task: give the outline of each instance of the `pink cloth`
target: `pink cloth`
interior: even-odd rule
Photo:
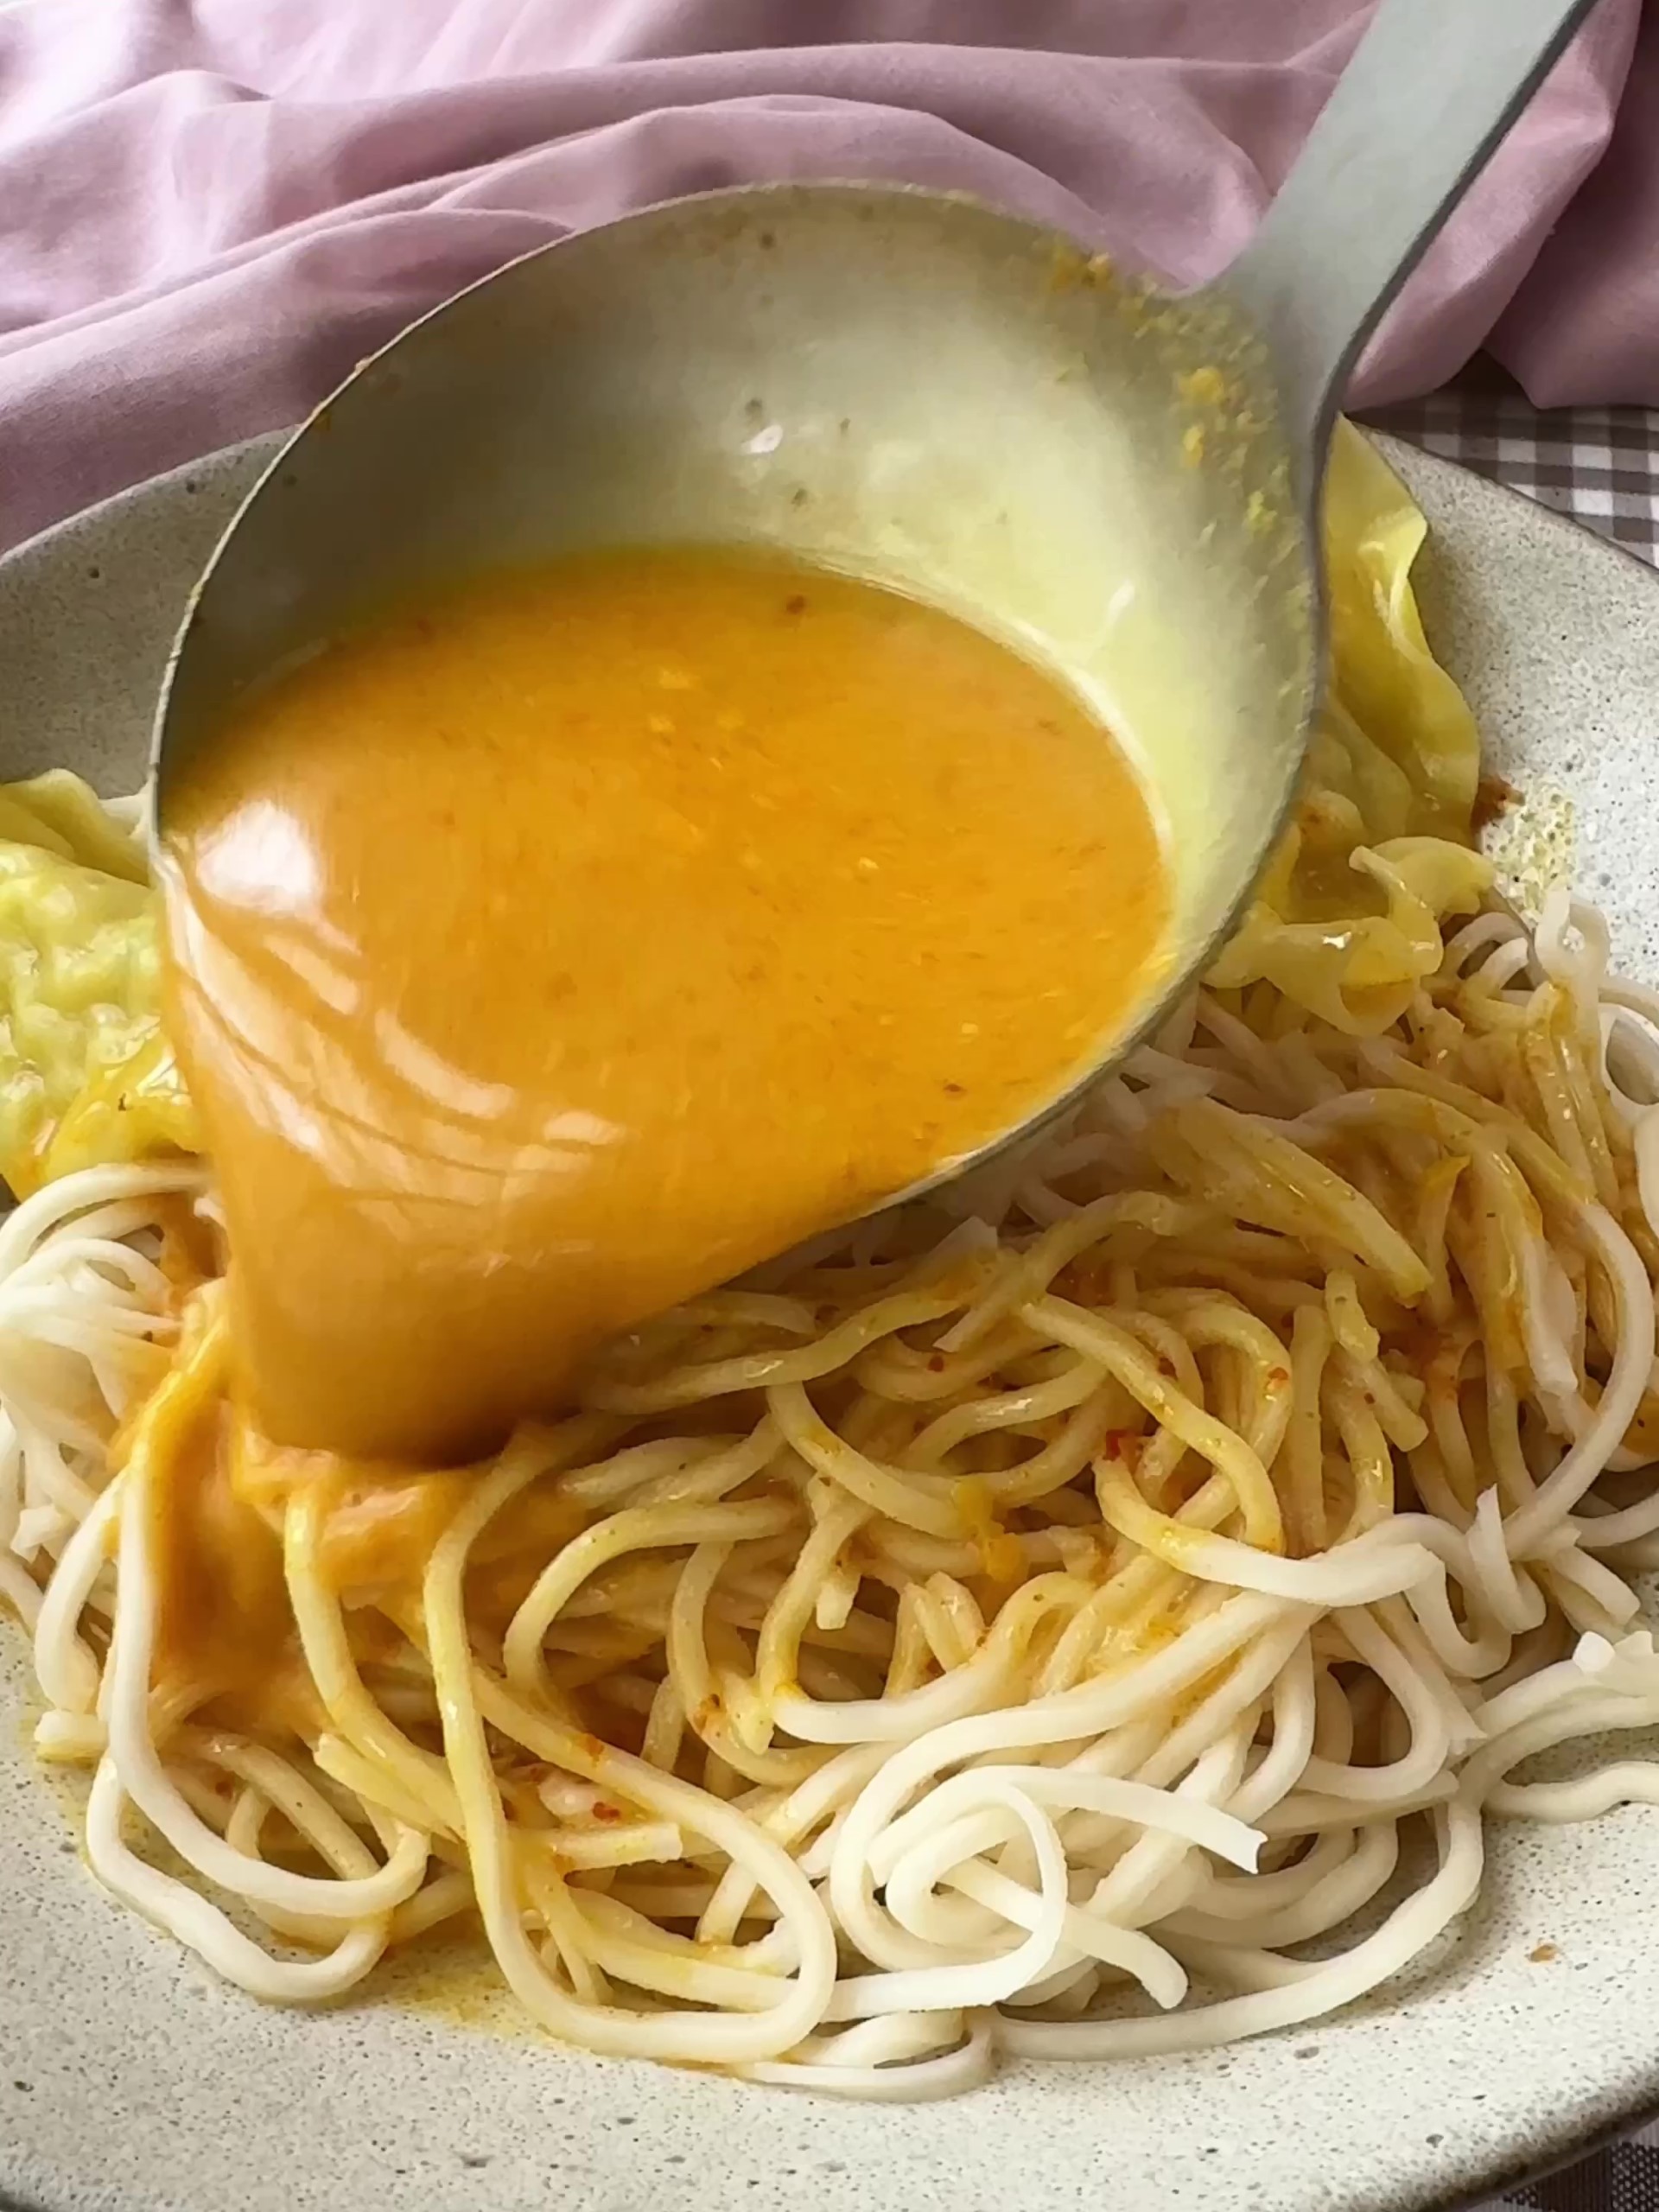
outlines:
[[[0,13],[0,546],[157,470],[299,416],[364,353],[457,287],[537,244],[654,199],[766,177],[887,176],[967,188],[1065,226],[1179,281],[1211,273],[1236,252],[1284,172],[1359,33],[1366,0],[23,0]],[[1540,402],[1659,398],[1659,17],[1640,25],[1640,0],[1605,0],[1413,283],[1367,359],[1358,397],[1373,401],[1430,389],[1489,340]]]

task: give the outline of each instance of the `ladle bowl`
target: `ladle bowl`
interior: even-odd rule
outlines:
[[[1338,384],[1392,291],[1584,11],[1586,0],[1387,0],[1255,242],[1218,283],[1178,298],[1048,230],[963,198],[883,184],[786,184],[711,194],[647,209],[531,254],[438,308],[358,369],[275,460],[217,550],[179,639],[157,726],[156,807],[245,686],[383,604],[484,569],[607,545],[698,541],[777,548],[933,601],[1021,648],[1084,693],[1138,766],[1160,823],[1173,879],[1171,933],[1141,1000],[1082,1076],[974,1160],[1044,1123],[1120,1058],[1194,981],[1237,915],[1287,817],[1319,696],[1323,650],[1316,508]]]

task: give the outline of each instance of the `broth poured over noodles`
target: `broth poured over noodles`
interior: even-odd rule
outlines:
[[[1316,2018],[1382,1983],[1453,1923],[1478,1892],[1490,1819],[1576,1820],[1659,1791],[1652,1766],[1613,1755],[1568,1781],[1516,1778],[1535,1751],[1659,1720],[1659,1668],[1634,1586],[1659,1536],[1654,1290],[1659,1243],[1659,999],[1611,976],[1598,918],[1555,893],[1535,936],[1484,900],[1486,869],[1465,847],[1473,736],[1421,643],[1404,576],[1421,524],[1370,456],[1338,449],[1339,685],[1292,837],[1209,986],[1062,1127],[1019,1159],[645,1320],[582,1369],[574,1403],[467,1469],[403,1471],[263,1440],[236,1396],[215,1190],[153,1013],[153,912],[87,842],[111,829],[60,783],[8,795],[16,927],[0,1145],[25,1199],[0,1230],[0,1587],[33,1637],[40,1757],[92,1771],[86,1855],[104,1885],[255,1995],[298,2005],[342,1993],[433,1929],[475,1915],[517,1999],[555,2035],[601,2052],[683,2061],[850,2095],[918,2098],[970,2086],[1003,2054],[1108,2058],[1214,2044]],[[105,1053],[73,986],[95,955],[124,1024]]]

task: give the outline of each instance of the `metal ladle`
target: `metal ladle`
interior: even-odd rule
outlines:
[[[175,778],[246,684],[378,604],[480,569],[615,542],[740,541],[774,545],[918,594],[1021,643],[1095,699],[1138,760],[1166,822],[1176,912],[1168,958],[1128,1027],[1109,1036],[1088,1075],[974,1160],[1036,1128],[1113,1064],[1199,974],[1236,917],[1284,822],[1320,694],[1324,645],[1318,509],[1325,449],[1344,380],[1382,310],[1578,24],[1592,0],[1384,0],[1255,238],[1222,278],[1181,296],[1123,277],[1050,231],[963,199],[883,184],[792,184],[716,193],[652,208],[532,253],[442,306],[366,363],[302,428],[247,499],[196,590],[169,667],[154,747],[158,829]]]

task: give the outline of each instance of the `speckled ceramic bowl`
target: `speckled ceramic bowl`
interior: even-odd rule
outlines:
[[[461,2005],[454,1978],[312,2015],[268,2010],[213,1982],[190,1958],[102,1896],[79,1864],[64,1808],[29,1765],[20,1639],[0,1628],[0,2203],[62,2212],[1008,2212],[1011,2206],[1109,2212],[1392,2212],[1441,2202],[1567,2153],[1582,2137],[1659,2104],[1659,1810],[1636,1808],[1577,1828],[1497,1832],[1480,1903],[1449,1941],[1399,1983],[1329,2022],[1225,2050],[1103,2068],[1015,2069],[964,2101],[921,2107],[857,2107],[574,2054],[499,2024],[499,2008]],[[1529,796],[1509,853],[1523,879],[1540,849],[1575,849],[1579,882],[1607,909],[1624,964],[1659,982],[1659,583],[1644,568],[1556,518],[1440,463],[1398,454],[1434,524],[1425,589],[1436,645],[1471,694],[1494,766]],[[67,762],[114,790],[136,780],[166,646],[197,569],[267,448],[248,448],[176,473],[63,527],[0,564],[0,776]]]

